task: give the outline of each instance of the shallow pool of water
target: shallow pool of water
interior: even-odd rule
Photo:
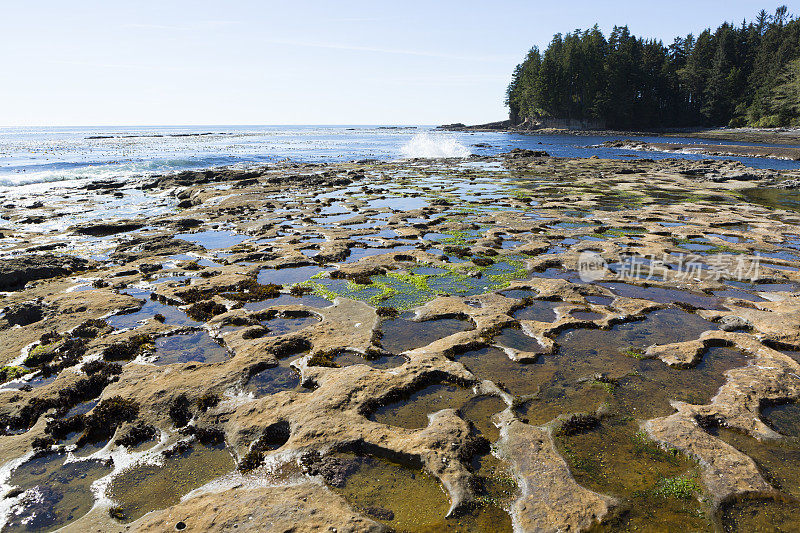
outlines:
[[[181,497],[208,482],[233,470],[235,465],[231,454],[222,446],[206,446],[195,442],[190,450],[163,458],[163,464],[159,465],[142,464],[134,466],[115,477],[109,488],[109,495],[116,503],[125,516],[126,521],[136,519],[153,510],[165,508],[178,503]]]
[[[564,304],[563,302],[539,300],[535,300],[529,305],[515,312],[512,316],[516,319],[522,321],[528,320],[544,322],[552,322],[556,320],[556,316],[555,309],[559,306]],[[502,294],[506,295],[513,291],[506,291]]]
[[[775,533],[792,533],[800,531],[800,503],[768,498],[750,498],[721,506],[718,514],[724,533],[754,532]]]
[[[606,282],[598,284],[609,289],[615,294],[622,297],[646,299],[658,303],[674,303],[678,302],[688,304],[698,308],[716,310],[723,309],[719,298],[686,291],[656,287],[645,287],[618,282]]]
[[[452,319],[440,319],[416,322],[402,318],[397,318],[383,321],[380,328],[382,333],[381,344],[385,349],[394,354],[398,354],[425,346],[435,341],[463,331],[474,329],[472,323],[466,320]]]
[[[214,363],[226,361],[229,357],[227,350],[212,338],[204,331],[173,335],[156,338],[155,363],[159,365],[193,362],[206,363]]]
[[[267,336],[278,336],[296,332],[318,323],[319,319],[314,316],[303,316],[299,317],[278,317],[266,320],[262,320],[260,324],[268,328]]]
[[[304,393],[311,392],[312,389],[302,386],[300,373],[289,364],[302,355],[296,355],[293,357],[280,360],[278,365],[261,371],[251,376],[248,381],[245,387],[245,391],[257,398],[283,391],[291,391]]]
[[[510,289],[502,291],[498,293],[505,297],[514,299],[518,299],[522,300],[535,298],[538,294],[538,292],[534,290],[530,289]]]
[[[420,470],[381,459],[369,457],[352,457],[358,463],[355,470],[346,480],[343,486],[334,490],[345,497],[356,510],[399,531],[438,531],[445,525],[445,516],[449,508],[448,497],[437,480]]]
[[[527,390],[533,389],[536,394],[522,409],[523,415],[535,424],[543,424],[561,414],[596,410],[601,404],[624,405],[624,412],[643,419],[672,413],[669,401],[674,399],[699,403],[707,403],[725,381],[724,370],[746,364],[746,356],[741,352],[725,348],[710,348],[694,369],[678,369],[670,367],[659,360],[645,359],[641,355],[647,346],[696,339],[705,331],[718,328],[715,324],[696,315],[677,309],[667,309],[651,313],[646,320],[618,325],[610,330],[590,329],[573,329],[562,332],[554,339],[558,347],[556,354],[541,356],[526,369],[531,383]]]
[[[521,352],[536,353],[541,353],[545,351],[545,347],[536,339],[528,335],[518,328],[503,328],[500,333],[492,338],[492,343]]]
[[[331,269],[324,269],[315,265],[295,267],[277,269],[262,269],[259,273],[257,279],[258,283],[265,284],[290,285],[306,281],[321,272],[328,271]]]
[[[748,188],[740,191],[743,197],[746,201],[764,206],[769,208],[796,211],[800,211],[800,190],[767,188]]]
[[[174,235],[178,239],[184,240],[198,244],[209,250],[214,250],[228,248],[241,243],[250,238],[249,236],[240,234],[230,231],[216,231],[211,230],[192,233],[182,233]]]
[[[428,427],[428,414],[447,408],[457,409],[473,396],[472,392],[468,389],[447,383],[440,383],[428,386],[409,395],[408,397],[378,408],[372,413],[371,418],[380,423],[413,429]]]
[[[9,484],[25,491],[20,505],[11,516],[9,522],[3,530],[8,532],[51,531],[67,524],[79,518],[88,512],[94,504],[94,497],[90,487],[93,482],[111,472],[111,468],[98,461],[79,461],[65,464],[66,454],[50,453],[24,463],[12,473]]]
[[[601,531],[713,531],[711,524],[696,497],[700,492],[699,474],[693,462],[679,454],[674,454],[661,449],[640,432],[637,422],[622,418],[604,420],[596,429],[568,436],[560,436],[556,438],[557,449],[566,460],[576,481],[586,488],[622,499],[626,507],[626,513],[620,513],[597,529]]]
[[[771,427],[783,435],[790,437],[800,438],[800,403],[796,402],[770,406],[762,410],[761,415],[765,422]]]
[[[359,353],[345,351],[339,354],[334,357],[334,362],[343,367],[359,364],[364,364],[376,369],[391,369],[406,363],[406,358],[398,355],[390,355],[367,359]]]
[[[756,462],[764,478],[774,487],[790,497],[800,501],[800,444],[795,438],[787,439],[759,441],[747,435],[721,427],[711,427],[706,430],[750,457]],[[769,522],[765,522],[762,531],[771,531],[768,527]]]
[[[177,307],[163,304],[154,300],[150,299],[151,292],[143,289],[132,288],[121,291],[121,292],[140,299],[144,302],[141,308],[137,311],[125,314],[118,314],[107,318],[106,321],[113,327],[117,329],[123,329],[134,328],[142,324],[142,322],[152,318],[157,314],[163,316],[165,324],[179,326],[197,326],[199,323],[188,317],[185,312]]]
[[[495,347],[490,347],[471,351],[455,356],[455,360],[461,363],[479,379],[492,381],[497,385],[511,394],[517,396],[535,394],[543,381],[537,365],[524,364],[511,360],[505,352]]]

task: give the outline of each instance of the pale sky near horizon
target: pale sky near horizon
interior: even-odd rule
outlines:
[[[607,35],[613,26],[627,24],[635,35],[672,41],[673,37],[716,27],[724,21],[752,20],[761,8],[771,13],[783,2],[796,14],[800,1],[764,3],[739,0],[672,0],[668,2],[576,0],[570,2],[496,1],[303,1],[200,1],[140,0],[135,2],[64,0],[22,1],[3,0],[0,34],[0,126],[66,125],[323,124],[406,124],[479,123],[505,119],[504,92],[513,69],[531,46],[545,47],[553,35],[598,24]]]

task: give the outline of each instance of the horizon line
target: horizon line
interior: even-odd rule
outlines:
[[[132,127],[255,127],[260,126],[265,127],[309,126],[321,127],[430,127],[435,127],[443,124],[403,123],[363,123],[359,124],[351,123],[278,123],[271,124],[263,123],[200,123],[168,124],[164,123],[158,124],[153,123],[141,124],[128,123],[130,124],[30,124],[0,125],[0,128],[44,128],[48,127],[57,128],[82,128],[91,127],[95,128]]]

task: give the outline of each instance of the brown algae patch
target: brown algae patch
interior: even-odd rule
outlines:
[[[163,464],[138,464],[122,472],[113,479],[108,490],[108,495],[116,504],[116,509],[126,521],[136,519],[153,510],[166,508],[179,502],[182,496],[212,480],[232,471],[235,466],[232,456],[223,445],[207,446],[195,443],[187,450],[177,451],[162,459]]]

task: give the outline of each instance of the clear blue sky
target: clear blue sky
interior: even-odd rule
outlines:
[[[780,4],[737,0],[605,1],[599,0],[543,1],[499,0],[397,1],[267,1],[74,0],[4,1],[0,22],[0,125],[255,124],[436,124],[454,122],[476,123],[504,119],[503,93],[513,69],[532,45],[545,46],[553,34],[598,24],[606,34],[615,24],[628,24],[634,34],[671,41],[674,36],[717,26],[723,21],[751,20],[762,7],[771,12]],[[785,2],[793,13],[800,7],[797,2]]]

